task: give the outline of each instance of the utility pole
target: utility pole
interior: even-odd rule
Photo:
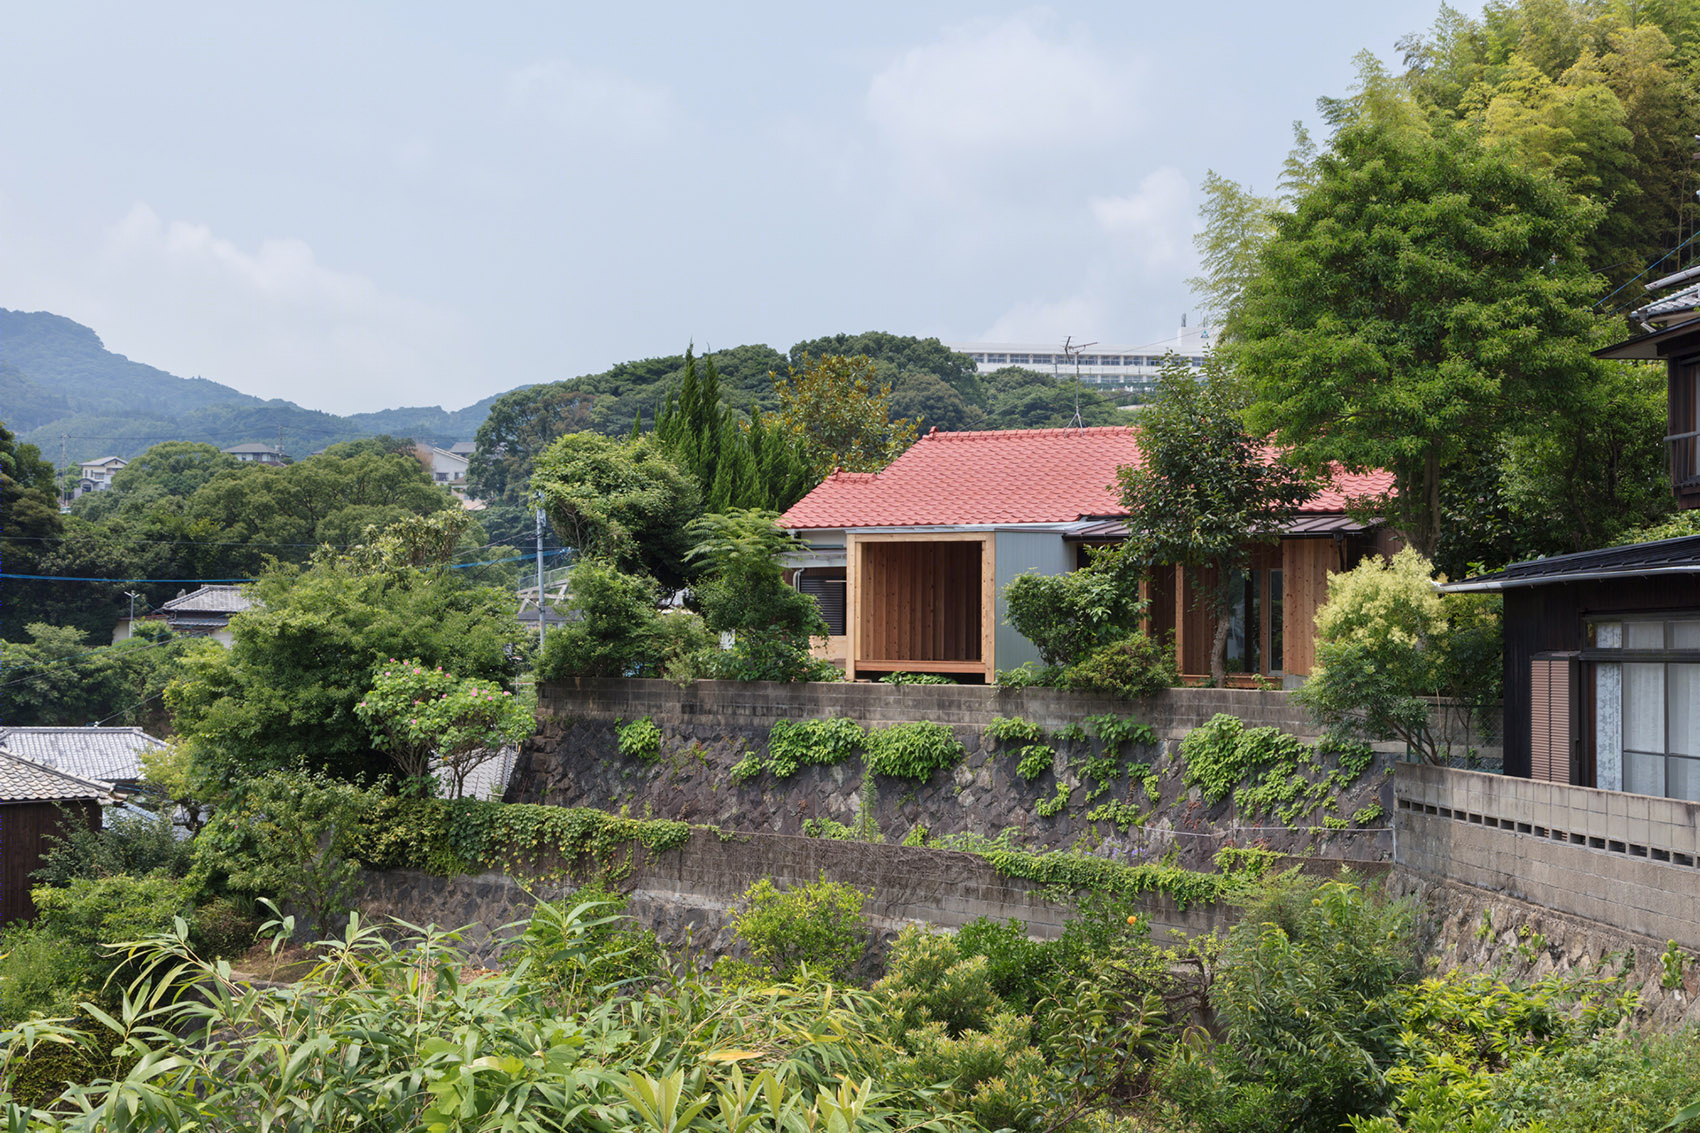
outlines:
[[[129,617],[127,639],[134,637],[134,631],[135,603],[141,595],[135,591],[125,591],[126,594],[130,601],[129,606]]]
[[[535,537],[537,596],[539,627],[539,642],[540,652],[544,643],[546,631],[543,556],[543,535],[544,513],[541,503],[541,492],[534,496]]]

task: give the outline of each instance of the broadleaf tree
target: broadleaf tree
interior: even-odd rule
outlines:
[[[1129,511],[1126,555],[1147,566],[1176,565],[1184,567],[1212,618],[1211,673],[1218,686],[1225,682],[1232,576],[1246,567],[1254,544],[1277,541],[1281,529],[1316,491],[1315,478],[1271,451],[1264,438],[1248,430],[1243,419],[1246,403],[1243,389],[1218,359],[1208,359],[1201,373],[1171,355],[1160,370],[1157,399],[1139,414],[1139,442],[1143,461],[1118,471],[1122,501]]]
[[[1289,448],[1295,460],[1316,471],[1334,462],[1352,469],[1385,468],[1395,476],[1395,492],[1382,506],[1415,546],[1431,556],[1443,528],[1442,490],[1468,452],[1494,442],[1509,427],[1543,419],[1560,408],[1601,366],[1588,353],[1596,328],[1588,310],[1596,284],[1582,257],[1582,242],[1599,213],[1545,175],[1523,168],[1460,132],[1434,137],[1401,120],[1396,129],[1370,120],[1347,125],[1318,160],[1316,182],[1278,226],[1242,299],[1230,358],[1253,392],[1247,422]]]

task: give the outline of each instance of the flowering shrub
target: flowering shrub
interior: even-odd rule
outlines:
[[[520,742],[535,730],[531,711],[492,681],[456,677],[440,667],[433,668],[416,659],[400,661],[393,658],[377,668],[372,685],[355,707],[355,713],[370,731],[373,746],[388,753],[404,777],[422,779],[431,772],[434,759],[440,758],[458,797],[467,774],[506,745]]]

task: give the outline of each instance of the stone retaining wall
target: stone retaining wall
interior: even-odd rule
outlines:
[[[713,824],[726,830],[802,835],[823,819],[852,826],[867,803],[872,823],[886,842],[957,836],[995,838],[1007,833],[1031,849],[1081,849],[1130,861],[1173,852],[1189,868],[1210,869],[1212,855],[1224,845],[1259,845],[1295,855],[1373,859],[1391,855],[1391,789],[1380,765],[1364,775],[1329,809],[1302,818],[1293,827],[1272,825],[1267,817],[1242,817],[1230,799],[1208,807],[1183,783],[1179,741],[1219,711],[1305,736],[1315,731],[1286,693],[1245,690],[1183,689],[1132,702],[1045,689],[825,683],[796,685],[760,683],[584,680],[546,684],[540,691],[540,730],[523,748],[505,797],[509,801],[587,807]],[[923,784],[880,776],[865,784],[860,761],[805,767],[782,781],[767,773],[737,784],[730,771],[747,753],[765,753],[769,729],[778,719],[817,719],[844,715],[867,727],[922,720],[950,724],[968,753],[958,765]],[[1093,799],[1097,784],[1084,778],[1084,759],[1099,753],[1094,742],[1053,741],[1057,730],[1098,715],[1132,717],[1152,726],[1156,742],[1122,749],[1123,764],[1144,764],[1154,775],[1155,798],[1143,778],[1124,774]],[[1030,719],[1050,733],[1057,753],[1050,768],[1032,782],[1017,775],[1018,752],[987,737],[984,729],[999,715]],[[617,724],[651,717],[663,732],[662,757],[651,764],[623,758],[617,752]],[[1059,785],[1071,791],[1067,805],[1054,816],[1039,813],[1039,802],[1055,798]],[[1327,830],[1372,804],[1384,817]]]

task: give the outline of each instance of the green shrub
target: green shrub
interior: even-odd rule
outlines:
[[[1053,740],[1060,743],[1082,744],[1086,742],[1088,738],[1087,730],[1080,723],[1075,722],[1058,729],[1053,735]]]
[[[320,936],[328,935],[335,920],[350,908],[358,871],[351,849],[363,834],[363,820],[382,792],[375,788],[365,790],[322,773],[273,771],[247,780],[219,808],[193,843],[195,858],[191,878],[195,886],[296,905]]]
[[[827,881],[823,873],[819,880],[781,891],[765,878],[752,885],[743,895],[742,906],[732,916],[735,935],[757,961],[783,979],[793,977],[804,964],[833,979],[843,978],[862,956],[867,925],[861,910],[869,895],[846,884]]]
[[[1018,743],[1028,744],[1041,742],[1044,738],[1044,730],[1036,723],[1023,717],[1011,717],[995,716],[985,728],[985,734],[1001,743],[1007,744]]]
[[[95,948],[62,938],[39,923],[13,923],[0,934],[0,1027],[12,1027],[37,1012],[50,1016],[70,1016],[78,1003],[90,997],[98,988],[98,960]]]
[[[105,1047],[92,1043],[70,1044],[43,1042],[17,1059],[7,1070],[7,1083],[10,1089],[10,1100],[20,1106],[45,1109],[58,1099],[67,1087],[89,1084],[100,1079],[111,1080],[122,1079],[138,1059],[134,1053],[115,1056],[108,1043]],[[74,1019],[73,1024],[79,1031],[86,1033],[95,1030],[95,1021],[84,1015]]]
[[[1023,573],[1009,582],[1004,591],[1010,624],[1037,647],[1041,660],[1048,666],[1066,666],[1078,661],[1097,649],[1123,638],[1137,623],[1145,604],[1139,600],[1137,582],[1131,573],[1115,570],[1114,563],[1106,560],[1080,570],[1054,575]]]
[[[875,986],[875,992],[885,998],[899,1041],[915,1028],[937,1023],[952,1037],[969,1030],[985,1030],[994,1014],[1005,1008],[992,986],[986,954],[963,955],[956,938],[948,933],[913,925],[905,928],[891,947],[887,960],[887,974]]]
[[[662,737],[661,732],[652,717],[646,716],[629,723],[618,724],[616,728],[618,749],[621,756],[627,759],[635,759],[645,762],[653,762],[660,758]]]
[[[1347,881],[1315,882],[1286,873],[1266,883],[1229,935],[1219,961],[1212,997],[1227,1042],[1244,1064],[1233,1068],[1232,1080],[1252,1087],[1277,1107],[1278,1127],[1300,1130],[1336,1130],[1352,1116],[1375,1114],[1391,1097],[1384,1073],[1401,1049],[1402,991],[1419,974],[1413,930],[1414,907],[1408,902],[1380,902]]]
[[[1013,669],[997,670],[994,675],[994,683],[998,686],[1011,689],[1020,689],[1030,687],[1062,687],[1063,668],[1056,666],[1039,667],[1032,662],[1027,662]]]
[[[567,1003],[583,1003],[587,997],[599,998],[616,985],[653,978],[665,970],[666,957],[654,933],[636,924],[626,913],[628,896],[594,882],[579,886],[569,897],[557,902],[538,902],[520,941],[521,952],[539,976],[548,981]]]
[[[1054,989],[1054,958],[1048,945],[1030,939],[1022,921],[999,921],[982,916],[962,927],[956,935],[955,942],[959,954],[964,957],[985,957],[987,978],[995,994],[1017,1011],[1031,1012],[1035,1004]]]
[[[865,764],[869,772],[925,782],[939,769],[952,766],[965,755],[965,749],[951,728],[945,725],[922,721],[887,726],[868,733],[865,744]]]
[[[952,685],[958,682],[943,674],[927,673],[897,672],[888,674],[880,679],[880,683],[899,686],[906,685]]]
[[[1180,676],[1175,664],[1173,648],[1165,643],[1154,642],[1144,635],[1135,633],[1113,642],[1099,646],[1066,669],[1060,682],[1063,687],[1079,691],[1107,694],[1125,699],[1142,699],[1179,684]]]
[[[221,895],[212,898],[196,908],[190,923],[192,940],[203,955],[211,957],[236,958],[254,944],[264,918],[257,913],[252,901],[233,896]]]
[[[1456,699],[1483,727],[1492,728],[1502,692],[1500,596],[1485,594],[1439,594],[1433,587],[1433,564],[1409,547],[1389,560],[1373,555],[1348,572],[1328,576],[1328,601],[1317,611],[1316,667],[1294,697],[1335,733],[1367,740],[1399,738],[1428,762],[1443,762],[1451,753],[1450,730],[1437,731],[1430,696]]]
[[[1072,793],[1072,788],[1061,782],[1057,782],[1055,794],[1049,798],[1039,800],[1035,804],[1035,811],[1042,817],[1054,817],[1065,809]]]
[[[62,823],[62,834],[50,838],[50,847],[40,867],[30,876],[48,885],[64,885],[76,878],[95,878],[117,875],[142,876],[158,872],[178,878],[187,874],[193,861],[190,841],[177,837],[170,814],[139,815],[114,809],[107,817],[103,827],[95,831],[78,820]]]
[[[938,1104],[945,1110],[969,1114],[980,1128],[991,1130],[1042,1128],[1042,1121],[1053,1098],[1053,1078],[1043,1052],[1031,1044],[1028,1019],[1003,1013],[985,1028],[952,1034],[940,1023],[924,1024],[905,1033],[903,1040],[911,1055],[898,1061],[892,1069],[895,1080],[918,1087],[944,1085]]]
[[[38,923],[42,936],[85,962],[89,990],[100,1003],[111,1006],[123,990],[140,971],[135,964],[109,952],[107,945],[140,940],[171,928],[175,917],[193,923],[193,885],[185,880],[161,876],[139,877],[116,875],[96,879],[76,877],[66,887],[36,887],[31,894],[39,914]],[[70,977],[70,967],[48,962],[36,967],[32,974],[38,981],[36,994],[52,994],[47,981]]]
[[[1109,755],[1117,752],[1123,744],[1130,743],[1148,745],[1155,742],[1155,733],[1150,725],[1129,717],[1118,716],[1113,713],[1088,717],[1087,722]]]
[[[747,752],[729,769],[728,776],[733,784],[740,785],[760,775],[763,769],[763,763],[761,758],[757,753]]]
[[[1052,748],[1043,744],[1032,744],[1020,749],[1017,773],[1023,780],[1031,781],[1040,777],[1053,768],[1056,754]]]
[[[657,608],[658,589],[648,576],[628,574],[607,563],[583,557],[571,570],[566,610],[570,621],[548,633],[537,667],[540,678],[655,676],[663,666],[661,616]]]
[[[865,731],[854,721],[841,716],[820,720],[798,721],[777,720],[769,731],[767,768],[778,778],[787,778],[804,765],[841,763],[855,756],[865,740]]]

